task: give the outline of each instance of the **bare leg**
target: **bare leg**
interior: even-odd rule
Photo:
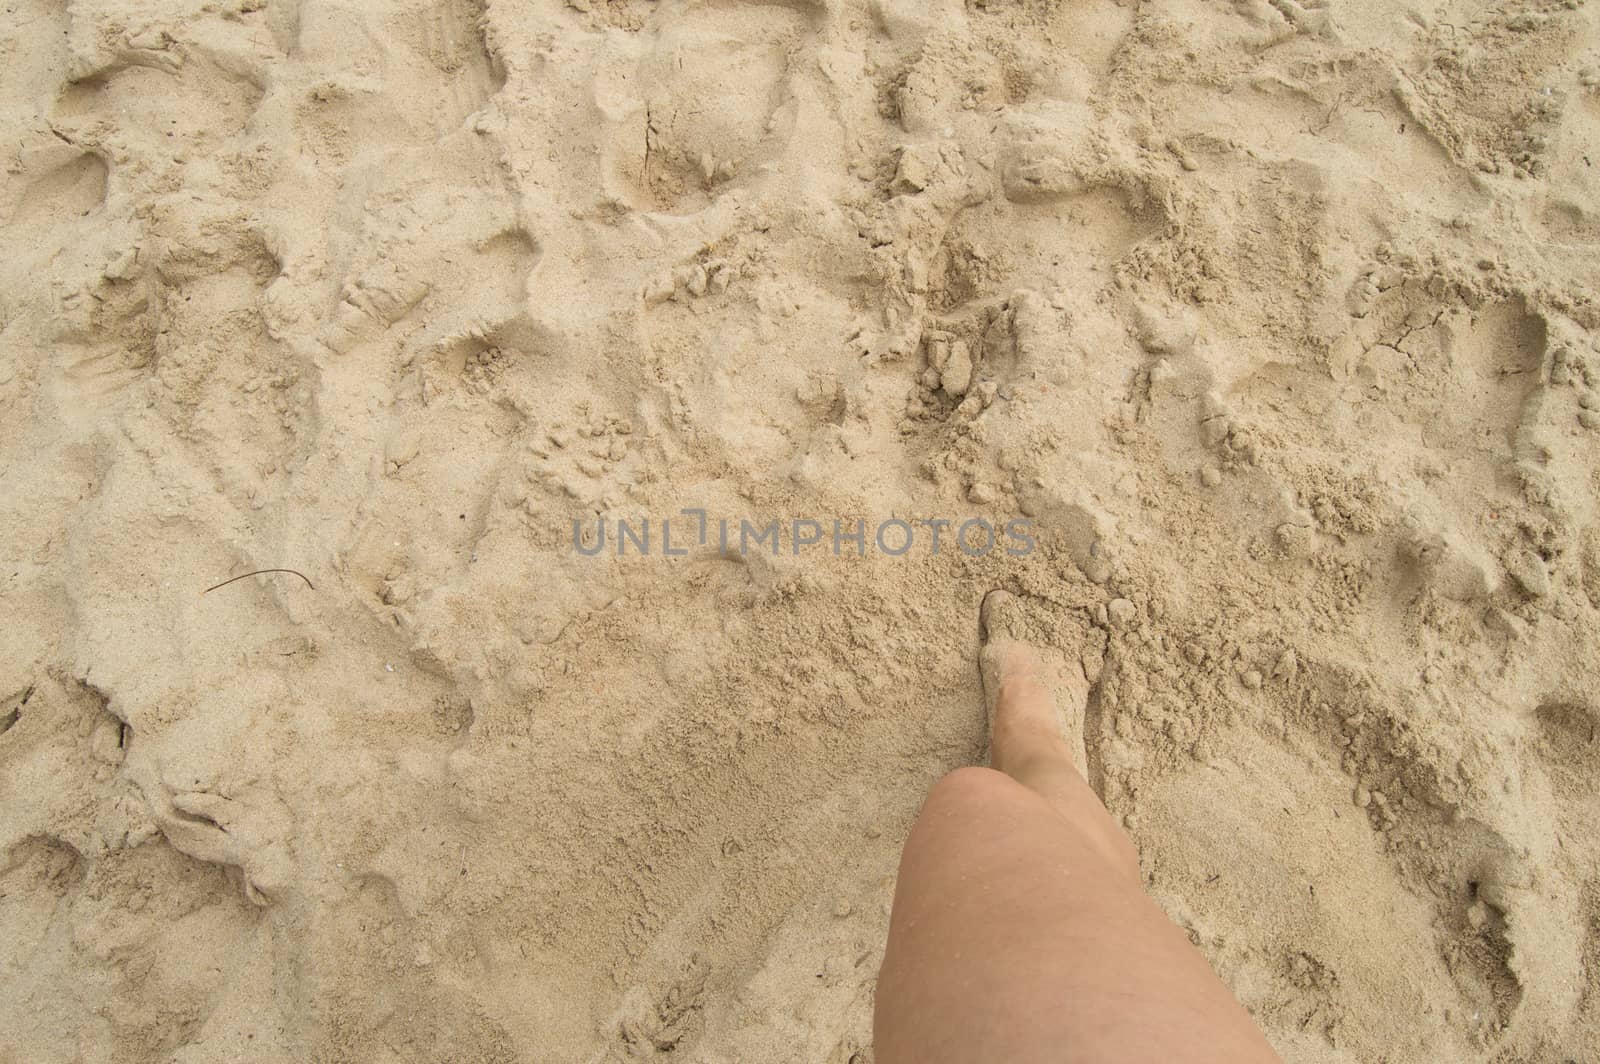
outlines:
[[[1029,645],[1017,601],[997,591],[984,604],[985,640],[980,662],[991,718],[992,769],[968,768],[951,773],[933,788],[904,849],[874,1015],[876,1056],[880,1064],[1079,1061],[1277,1061],[1267,1042],[1202,957],[1143,891],[1134,847],[1083,777],[1083,713],[1089,686],[1078,663]]]

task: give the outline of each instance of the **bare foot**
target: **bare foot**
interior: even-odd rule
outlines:
[[[985,595],[980,612],[982,643],[979,662],[991,737],[991,762],[998,768],[1048,754],[1059,743],[1064,745],[1078,771],[1086,774],[1087,760],[1084,739],[1084,724],[1089,688],[1081,661],[1049,645],[1030,630],[1029,618],[1020,598],[1008,592],[998,589]]]

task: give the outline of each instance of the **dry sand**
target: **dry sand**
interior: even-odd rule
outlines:
[[[0,651],[0,1061],[870,1062],[870,1008],[900,844],[928,784],[984,750],[975,656],[978,599],[992,585],[1026,592],[1034,625],[1106,651],[1088,727],[1091,776],[1140,844],[1149,885],[1292,1061],[1584,1061],[1600,1053],[1600,821],[1596,635],[1600,629],[1599,308],[1600,20],[1583,0],[791,0],[104,0],[6,0],[0,20],[0,432],[4,610]],[[658,522],[686,507],[739,521],[1031,520],[1031,553],[910,550],[722,550],[716,536],[666,556]],[[572,527],[654,519],[652,553],[574,550]]]

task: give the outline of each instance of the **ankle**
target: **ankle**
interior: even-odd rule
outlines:
[[[1007,672],[997,683],[995,696],[996,717],[1002,713],[1041,698],[1049,699],[1051,694],[1043,676],[1032,670],[1013,669]]]
[[[1061,761],[1070,765],[1073,761],[1066,737],[1062,735],[1059,723],[1052,714],[1048,716],[1036,713],[1007,715],[1003,708],[997,713],[991,734],[991,760],[1003,760],[1011,764],[1045,764]]]

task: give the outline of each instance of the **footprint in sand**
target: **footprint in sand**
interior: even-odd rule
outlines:
[[[598,103],[604,112],[622,116],[606,141],[603,167],[614,195],[633,208],[683,214],[702,209],[729,184],[749,179],[780,155],[794,123],[796,106],[787,86],[792,48],[809,31],[809,19],[797,9],[773,4],[708,5],[691,6],[649,28],[637,38],[641,49],[634,78],[617,81],[618,88]]]
[[[246,896],[257,905],[264,906],[281,897],[290,884],[293,868],[285,810],[272,804],[230,798],[209,790],[169,792],[164,789],[151,798],[152,809],[163,834],[176,849],[194,859],[240,869]]]

